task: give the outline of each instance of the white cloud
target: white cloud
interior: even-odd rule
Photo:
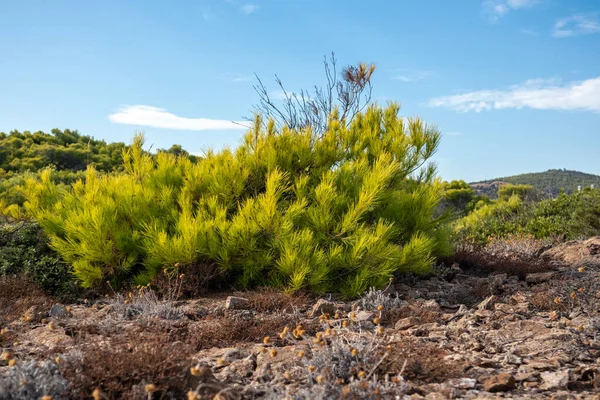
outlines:
[[[566,37],[577,36],[596,33],[600,32],[600,23],[594,18],[580,14],[561,19],[555,23],[553,31],[553,36],[558,37]]]
[[[181,130],[199,131],[210,130],[233,130],[248,129],[248,121],[237,121],[219,120],[203,118],[187,118],[178,116],[168,112],[164,109],[145,105],[133,105],[131,106],[123,106],[115,113],[108,116],[109,120],[114,123],[161,128]]]
[[[434,98],[429,101],[429,107],[445,107],[461,111],[472,111],[479,112],[485,110],[514,108],[515,109],[530,108],[544,110],[583,110],[600,112],[600,77],[581,81],[562,84],[557,79],[545,80],[529,80],[519,85],[515,85],[505,90],[486,90],[474,91],[461,94]]]
[[[461,132],[456,131],[453,131],[449,132],[444,132],[442,133],[446,136],[461,136],[464,134]]]
[[[431,71],[425,70],[401,69],[397,69],[392,77],[393,80],[398,80],[404,82],[414,82],[426,79],[433,76],[435,74]]]
[[[251,14],[255,12],[260,8],[258,5],[252,4],[244,4],[240,9],[243,13],[247,15]]]
[[[531,8],[542,0],[485,0],[482,5],[483,7],[483,12],[489,17],[490,21],[494,22],[498,22],[501,18],[507,14],[512,10],[517,10],[527,8]]]

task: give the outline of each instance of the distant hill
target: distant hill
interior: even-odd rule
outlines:
[[[530,173],[493,179],[485,181],[475,182],[470,184],[478,194],[486,195],[491,198],[496,198],[498,187],[504,184],[525,184],[533,186],[542,193],[548,196],[555,197],[562,191],[569,193],[576,191],[578,186],[589,187],[593,184],[600,189],[600,176],[581,172],[562,169],[552,169],[545,172],[534,173]]]

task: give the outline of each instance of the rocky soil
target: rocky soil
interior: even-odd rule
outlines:
[[[401,278],[382,291],[371,291],[358,301],[346,302],[331,297],[316,299],[305,296],[291,297],[271,291],[232,293],[191,300],[173,301],[160,300],[144,287],[128,295],[90,300],[68,306],[56,304],[32,288],[15,289],[16,282],[4,282],[0,290],[0,300],[5,296],[0,313],[0,399],[80,398],[201,399],[323,399],[327,398],[468,399],[514,398],[527,399],[600,399],[600,285],[600,238],[571,242],[546,250],[540,257],[548,262],[548,271],[513,275],[455,266],[441,267],[431,278]]]

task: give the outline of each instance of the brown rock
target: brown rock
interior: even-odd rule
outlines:
[[[365,311],[360,311],[356,313],[355,312],[355,316],[354,320],[358,322],[364,322],[371,321],[376,317],[376,313]]]
[[[497,296],[492,295],[487,298],[478,304],[476,308],[481,311],[484,310],[491,310],[497,300]]]
[[[461,378],[459,379],[452,379],[449,381],[450,385],[456,388],[461,389],[471,389],[475,388],[476,384],[476,380],[471,378]]]
[[[395,329],[400,330],[405,330],[417,325],[419,320],[415,317],[409,317],[398,320],[395,325]]]
[[[539,387],[544,390],[552,390],[566,388],[569,381],[569,370],[562,370],[564,371],[548,372],[541,373],[542,385]]]
[[[542,272],[540,273],[533,273],[527,274],[525,279],[527,283],[533,284],[537,284],[549,281],[550,280],[555,276],[554,272]]]
[[[528,369],[533,370],[537,370],[542,371],[554,369],[559,367],[560,365],[555,361],[557,360],[534,360],[536,361],[532,361],[527,364]]]
[[[57,304],[53,305],[49,312],[49,316],[53,318],[66,318],[71,316],[71,313],[64,305],[60,304]]]
[[[228,296],[225,302],[225,308],[230,310],[234,310],[247,309],[249,305],[249,300],[244,298],[232,296]]]
[[[334,315],[336,310],[336,304],[330,301],[324,299],[320,299],[314,305],[310,314],[311,317],[318,317],[324,314]]]
[[[50,330],[47,326],[42,326],[25,333],[23,337],[37,347],[44,347],[48,349],[53,349],[59,345],[64,346],[69,346],[73,344],[73,338],[65,334],[64,328],[58,327]]]
[[[528,381],[530,382],[537,381],[539,376],[539,373],[534,371],[529,371],[531,372],[524,372],[516,374],[514,377],[517,382]]]
[[[44,318],[47,316],[47,311],[43,307],[36,305],[35,306],[31,306],[24,314],[22,318],[23,320],[27,322],[38,323]]]
[[[437,312],[441,312],[441,308],[437,301],[433,299],[425,301],[422,305],[422,308],[426,310]]]
[[[484,390],[490,392],[502,392],[509,391],[515,388],[515,380],[513,376],[509,374],[505,373],[493,376],[485,380],[483,383]]]
[[[586,240],[575,240],[564,243],[550,249],[541,254],[541,257],[552,261],[577,267],[582,265],[595,266],[600,265],[600,254],[598,250],[600,247],[600,235]]]

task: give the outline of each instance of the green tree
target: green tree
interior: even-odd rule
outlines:
[[[507,200],[514,195],[518,196],[520,198],[525,201],[536,201],[540,198],[539,194],[535,188],[531,185],[517,184],[507,184],[501,186],[498,190],[498,198],[501,200]]]

